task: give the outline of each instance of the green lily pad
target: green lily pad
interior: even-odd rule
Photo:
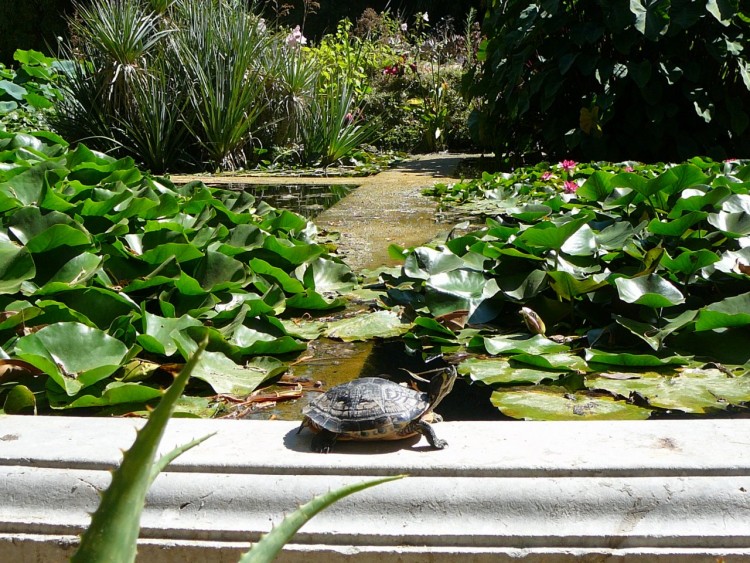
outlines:
[[[28,250],[9,241],[0,239],[0,294],[14,294],[19,290],[23,282],[30,279],[33,279],[36,274],[36,269],[33,258]]]
[[[493,355],[506,354],[548,354],[569,351],[569,346],[557,343],[539,334],[531,336],[518,334],[513,335],[502,335],[491,337],[484,337],[483,344],[488,353]]]
[[[740,295],[729,297],[720,301],[711,304],[703,308],[698,312],[698,316],[696,322],[696,331],[703,331],[729,327],[738,327],[745,326],[750,324],[750,293],[745,293]]]
[[[588,372],[589,368],[586,362],[579,356],[569,353],[537,354],[522,353],[513,355],[509,358],[513,361],[529,365],[548,370],[558,370],[582,372]]]
[[[697,311],[688,310],[682,313],[659,328],[647,323],[637,321],[619,316],[615,316],[616,322],[646,342],[652,349],[656,351],[660,350],[666,337],[693,321],[698,314]]]
[[[282,373],[286,370],[285,364],[272,358],[261,357],[255,358],[243,366],[236,363],[220,352],[210,352],[206,351],[202,355],[191,376],[203,380],[211,386],[216,393],[240,396],[245,396],[251,393],[265,381]]]
[[[487,279],[484,273],[468,269],[458,269],[433,275],[426,283],[426,303],[433,315],[438,316],[461,310],[468,310],[470,316],[476,311],[483,302],[491,298],[501,290],[494,279]]]
[[[684,412],[701,414],[710,410],[725,409],[730,405],[736,405],[750,401],[750,376],[732,377],[716,369],[701,370],[697,369],[687,369],[678,375],[672,377],[656,374],[646,374],[636,379],[619,379],[597,378],[586,381],[586,386],[592,389],[604,390],[622,397],[629,397],[631,393],[637,393],[646,399],[650,405],[658,408],[679,410]]]
[[[404,262],[403,270],[405,275],[412,278],[428,280],[433,275],[458,269],[464,267],[465,263],[460,257],[446,249],[441,251],[426,247],[420,247],[409,253]]]
[[[533,369],[516,366],[512,366],[508,360],[502,359],[491,359],[469,358],[460,364],[458,370],[461,375],[469,375],[472,381],[479,382],[489,385],[503,385],[538,384],[547,379],[557,379],[562,376],[564,372],[543,371],[539,369]]]
[[[90,394],[92,387],[88,388],[80,393],[71,401],[69,397],[63,397],[59,403],[51,397],[50,404],[52,408],[59,409],[102,407],[131,403],[136,404],[143,404],[161,397],[163,393],[158,389],[137,383],[115,381],[107,385],[100,393]]]
[[[74,322],[61,322],[44,327],[35,333],[19,338],[13,351],[16,357],[33,365],[48,375],[71,397],[76,395],[83,389],[113,374],[120,366],[128,351],[127,347],[121,342],[98,329]]]
[[[36,413],[36,398],[33,392],[25,385],[20,384],[12,387],[8,392],[5,398],[1,412],[5,414],[20,414],[29,412]]]
[[[536,387],[531,389],[511,390],[497,390],[492,393],[491,401],[503,414],[517,419],[532,420],[643,420],[650,416],[650,410],[606,397],[596,397],[581,393],[571,394],[560,388],[548,387]]]
[[[596,363],[611,365],[641,367],[653,367],[671,365],[684,365],[689,363],[689,358],[677,355],[669,356],[662,358],[648,354],[618,353],[611,353],[593,349],[586,349],[585,354],[585,359],[589,364]]]
[[[627,303],[633,303],[653,308],[669,307],[683,303],[685,299],[680,291],[668,281],[655,274],[632,278],[618,277],[615,282],[620,298]]]
[[[323,334],[328,337],[342,340],[347,342],[367,340],[373,338],[389,338],[399,336],[408,331],[411,324],[403,321],[397,313],[389,310],[383,310],[369,313],[359,314],[353,317],[329,322]]]
[[[176,340],[180,337],[179,332],[187,327],[196,326],[203,326],[200,321],[187,315],[184,315],[178,318],[166,318],[143,311],[142,315],[143,323],[142,333],[138,335],[137,341],[146,351],[167,356],[172,356],[178,351],[179,347]]]

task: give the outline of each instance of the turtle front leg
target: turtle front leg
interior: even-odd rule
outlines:
[[[324,429],[323,428],[320,432],[314,435],[311,444],[311,450],[318,453],[329,453],[337,440],[337,434]]]
[[[418,420],[413,423],[413,429],[426,437],[431,446],[436,449],[443,449],[448,446],[447,441],[438,438],[434,430],[430,424],[423,420]]]

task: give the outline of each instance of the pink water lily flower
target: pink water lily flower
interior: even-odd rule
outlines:
[[[560,163],[560,167],[566,172],[570,173],[574,172],[577,162],[572,160],[566,160],[568,159],[564,160]]]
[[[564,193],[568,194],[572,194],[576,192],[579,186],[576,182],[568,180],[567,179],[564,183]]]
[[[546,171],[541,175],[540,179],[543,181],[546,181],[550,179],[552,177],[552,173],[550,171]]]

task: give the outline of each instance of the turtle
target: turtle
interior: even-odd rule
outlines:
[[[399,440],[422,433],[433,448],[442,449],[447,446],[447,441],[438,438],[426,418],[438,423],[442,418],[432,411],[452,389],[457,376],[456,367],[450,366],[431,378],[429,392],[421,392],[398,384],[382,377],[368,377],[356,379],[334,387],[312,401],[302,411],[305,416],[297,432],[308,426],[315,434],[310,449],[322,453],[328,453],[338,439],[347,440]]]

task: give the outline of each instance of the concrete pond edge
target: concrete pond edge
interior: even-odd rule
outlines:
[[[310,435],[307,429],[297,435],[297,422],[172,419],[162,445],[164,451],[210,432],[218,434],[176,460],[153,484],[142,520],[141,561],[234,561],[238,553],[298,505],[331,488],[376,476],[407,473],[410,477],[358,493],[325,510],[300,530],[280,561],[627,561],[748,561],[750,553],[750,420],[567,422],[447,422],[436,427],[451,446],[441,451],[431,450],[423,438],[385,443],[341,443],[328,455],[309,452]],[[63,561],[69,556],[115,466],[143,420],[5,416],[0,417],[0,561]]]

